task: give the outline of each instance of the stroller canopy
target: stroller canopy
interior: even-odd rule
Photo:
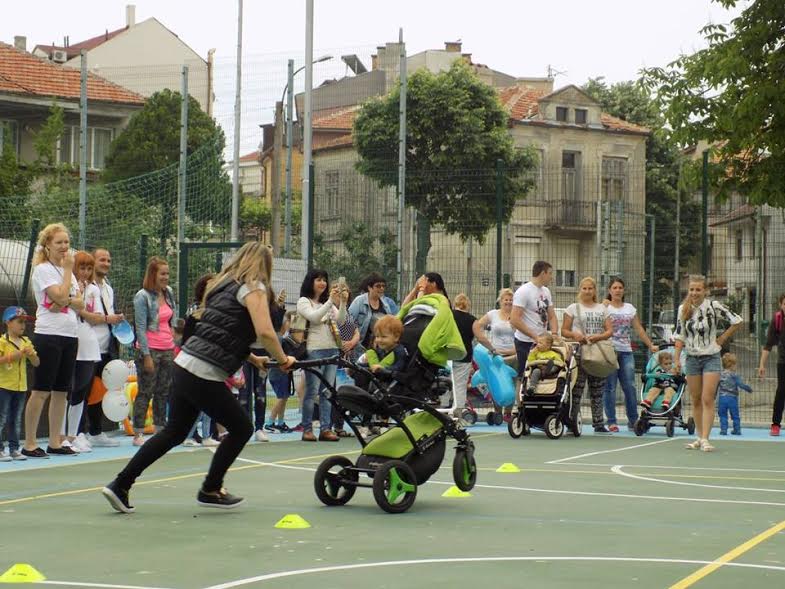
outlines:
[[[422,312],[433,317],[422,333],[418,343],[418,349],[426,361],[441,366],[445,366],[448,360],[460,360],[467,354],[456,324],[453,315],[448,299],[440,294],[429,294],[421,297],[405,305],[397,316],[406,324],[406,319],[410,312]]]

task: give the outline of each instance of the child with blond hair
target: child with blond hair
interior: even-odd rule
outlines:
[[[732,435],[741,435],[741,427],[738,397],[740,389],[752,394],[752,388],[743,382],[742,378],[735,372],[737,361],[735,354],[726,353],[721,356],[722,368],[718,390],[718,402],[717,407],[720,420],[720,435],[728,435],[728,415],[730,414],[733,426]]]
[[[658,363],[653,372],[646,375],[647,379],[652,379],[655,381],[653,385],[647,392],[646,397],[642,400],[641,405],[643,408],[650,410],[653,404],[660,394],[664,394],[664,398],[661,405],[663,410],[666,411],[670,408],[670,402],[678,387],[677,378],[674,369],[674,358],[672,353],[667,351],[663,351],[658,354],[657,359]]]

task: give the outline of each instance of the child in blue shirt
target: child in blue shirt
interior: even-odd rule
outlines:
[[[741,435],[741,430],[738,398],[740,389],[752,394],[752,388],[743,382],[741,378],[735,371],[737,360],[735,354],[725,353],[722,357],[722,368],[718,390],[718,400],[717,407],[720,420],[720,435],[727,435],[728,423],[728,414],[729,412],[733,423],[732,435]]]

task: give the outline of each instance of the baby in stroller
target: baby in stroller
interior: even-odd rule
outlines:
[[[647,363],[642,379],[642,385],[640,389],[640,395],[642,411],[633,428],[636,435],[640,436],[649,431],[653,425],[664,425],[667,437],[673,437],[676,425],[687,430],[690,435],[695,432],[695,423],[692,417],[685,421],[682,416],[682,399],[686,386],[686,381],[683,374],[673,373],[675,351],[670,348],[661,350],[651,356]]]
[[[359,365],[368,367],[372,372],[385,371],[392,373],[405,369],[408,354],[404,346],[399,343],[404,328],[401,320],[394,316],[386,315],[377,321],[373,328],[374,340],[374,347],[366,351],[364,358],[360,358]]]
[[[474,455],[474,446],[466,430],[459,428],[453,419],[434,408],[432,401],[445,393],[451,381],[438,373],[450,359],[465,357],[465,351],[446,297],[433,293],[404,306],[399,315],[404,321],[383,323],[384,317],[376,324],[394,330],[393,325],[402,324],[399,346],[394,335],[386,344],[377,337],[377,346],[382,346],[381,366],[391,354],[390,368],[373,370],[374,353],[366,366],[340,358],[300,362],[299,366],[308,369],[329,361],[353,370],[356,381],[368,386],[341,385],[336,391],[332,386],[329,398],[335,410],[342,413],[362,446],[362,451],[355,464],[346,456],[334,456],[327,459],[317,469],[314,480],[316,496],[327,505],[343,505],[351,499],[358,487],[372,487],[375,501],[385,511],[396,514],[405,511],[414,503],[418,487],[439,469],[444,457],[448,436],[458,441],[452,467],[456,486],[466,492],[475,485],[477,471]],[[360,428],[374,418],[391,421],[393,425],[385,432],[369,440]],[[400,347],[406,348],[405,363],[399,370],[392,368],[399,360]],[[361,473],[372,479],[372,483],[360,482]]]
[[[546,332],[538,336],[536,345],[531,350],[527,359],[527,368],[529,372],[528,379],[528,387],[525,393],[530,396],[535,394],[537,386],[541,379],[553,378],[559,374],[563,369],[565,365],[565,361],[564,356],[560,352],[553,349],[554,338],[551,334]]]
[[[667,351],[663,351],[657,355],[657,363],[653,372],[649,375],[653,381],[653,384],[640,404],[644,408],[648,410],[652,410],[652,403],[662,394],[664,395],[661,404],[663,411],[667,411],[670,406],[671,400],[675,394],[678,387],[677,379],[679,378],[675,373],[673,369],[673,355]]]

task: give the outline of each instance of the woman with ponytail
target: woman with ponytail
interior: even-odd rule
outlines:
[[[762,348],[758,371],[759,377],[763,378],[765,374],[765,369],[770,351],[776,345],[778,349],[777,374],[777,386],[773,409],[772,425],[770,432],[770,436],[779,436],[783,411],[785,407],[785,292],[778,297],[778,308],[768,328],[766,342]]]

